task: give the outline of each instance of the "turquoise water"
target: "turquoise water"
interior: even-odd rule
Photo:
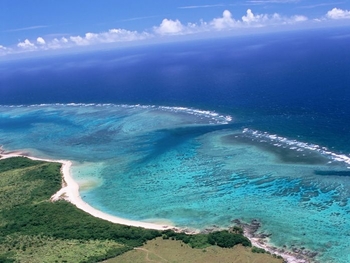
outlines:
[[[143,221],[155,221],[170,220],[175,226],[202,229],[215,225],[225,227],[230,226],[235,218],[248,222],[257,218],[262,224],[261,231],[271,233],[270,242],[277,246],[302,247],[319,252],[318,259],[324,262],[346,263],[350,261],[350,203],[350,159],[348,155],[297,139],[282,136],[251,128],[244,116],[234,112],[229,115],[216,112],[188,108],[134,105],[94,104],[48,104],[27,106],[0,106],[0,141],[5,150],[25,150],[38,157],[73,160],[72,175],[83,187],[81,193],[84,200],[96,208],[116,216]]]

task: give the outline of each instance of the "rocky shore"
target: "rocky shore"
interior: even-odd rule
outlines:
[[[264,233],[257,231],[261,228],[261,223],[256,219],[252,220],[251,223],[245,223],[238,219],[236,219],[231,222],[240,227],[244,230],[244,235],[249,238],[254,246],[264,249],[272,254],[275,254],[283,257],[285,263],[320,263],[316,260],[317,252],[311,251],[303,247],[297,247],[293,245],[288,249],[285,245],[283,248],[279,248],[272,246],[268,244],[268,238],[272,235],[269,233]]]

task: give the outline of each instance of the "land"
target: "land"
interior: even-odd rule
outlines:
[[[252,253],[251,248],[240,245],[235,246],[232,248],[223,248],[216,246],[211,246],[201,249],[194,249],[181,241],[167,240],[160,238],[156,238],[156,239],[149,241],[143,246],[127,252],[115,258],[104,261],[104,263],[144,263],[148,262],[169,263],[191,262],[192,263],[210,263],[214,262],[227,263],[283,263],[282,259],[275,258],[268,254]]]
[[[59,163],[63,166],[61,167],[62,179],[62,186],[51,198],[52,201],[65,200],[73,204],[78,208],[95,217],[103,219],[111,222],[125,225],[132,226],[140,227],[148,229],[154,229],[158,230],[171,229],[174,227],[173,226],[156,224],[137,221],[129,220],[104,213],[92,207],[81,199],[79,191],[79,185],[75,182],[70,173],[72,162],[65,160],[57,160],[43,159],[32,157],[27,157],[30,159],[35,161],[39,161]],[[26,155],[21,152],[11,152],[13,153],[2,154],[2,159],[5,159],[15,157],[22,157]]]
[[[57,162],[47,162],[20,157],[14,157],[0,160],[0,201],[0,262],[99,262],[111,258],[119,260],[118,256],[124,254],[123,258],[128,256],[127,251],[132,251],[129,257],[133,256],[134,251],[143,253],[147,252],[152,244],[163,244],[176,250],[179,246],[192,251],[194,263],[199,251],[200,258],[203,258],[204,249],[210,253],[204,255],[210,255],[216,251],[221,254],[225,249],[221,251],[218,246],[226,247],[233,247],[238,244],[246,245],[245,251],[260,259],[261,255],[252,253],[251,242],[240,233],[238,228],[233,231],[222,231],[206,234],[190,235],[183,233],[178,233],[171,230],[156,230],[113,223],[93,216],[80,209],[74,204],[56,197],[66,196],[67,192],[61,190],[67,186],[67,182],[62,179],[61,168],[63,163]],[[165,257],[169,250],[164,247],[163,255],[158,250],[154,253]],[[269,256],[271,260],[276,260],[272,255],[263,255]],[[283,262],[280,260],[268,262]],[[53,193],[59,193],[52,197]],[[172,262],[170,257],[167,261]],[[127,262],[122,260],[117,262]]]
[[[114,257],[136,247],[142,246],[145,241],[150,240],[161,235],[160,231],[115,224],[92,216],[79,209],[74,205],[64,200],[51,201],[52,194],[60,190],[62,185],[61,163],[56,163],[31,160],[23,157],[18,157],[0,160],[0,257],[0,262],[98,262],[108,258]]]

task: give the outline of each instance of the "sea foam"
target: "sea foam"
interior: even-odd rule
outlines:
[[[286,137],[279,136],[275,134],[269,134],[268,132],[264,132],[247,128],[244,128],[242,133],[258,138],[262,142],[269,142],[277,147],[289,148],[289,149],[301,152],[307,150],[314,151],[323,155],[330,159],[330,162],[334,161],[335,162],[341,162],[347,164],[350,170],[350,156],[343,154],[336,153],[331,151],[325,147],[315,144],[303,142],[286,138]]]

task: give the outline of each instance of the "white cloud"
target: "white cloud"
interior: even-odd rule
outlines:
[[[106,32],[96,35],[94,35],[94,39],[96,37],[97,42],[100,43],[108,43],[117,42],[132,41],[146,39],[150,37],[151,35],[145,32],[141,33],[139,33],[136,31],[131,31],[123,29],[111,29],[107,32]]]
[[[242,16],[241,20],[235,20],[232,16],[231,12],[227,10],[224,11],[222,17],[213,19],[210,24],[216,29],[220,29],[219,30],[242,27],[261,27],[271,25],[277,25],[292,24],[308,20],[306,16],[297,15],[290,17],[284,17],[276,13],[272,14],[273,15],[267,14],[254,14],[251,9],[247,9],[246,15]]]
[[[27,39],[24,41],[17,44],[17,47],[23,50],[52,50],[57,49],[68,48],[76,46],[85,46],[97,44],[123,42],[140,40],[149,38],[154,36],[153,35],[145,32],[139,33],[136,31],[130,31],[123,29],[110,29],[109,31],[100,33],[93,33],[89,32],[82,36],[73,36],[57,38],[54,38],[50,40],[46,40],[41,37],[37,37],[36,42],[32,42]]]
[[[301,23],[308,20],[306,16],[296,15],[287,17],[277,13],[268,14],[264,13],[263,14],[255,13],[249,8],[244,15],[239,18],[234,18],[232,13],[228,10],[224,10],[221,16],[208,21],[201,21],[184,24],[179,20],[163,19],[159,26],[153,26],[152,30],[139,32],[122,29],[113,29],[103,32],[89,32],[83,35],[47,35],[44,37],[38,37],[32,40],[26,39],[22,42],[18,43],[15,48],[0,46],[0,54],[22,52],[36,50],[49,50],[94,45],[108,43],[114,43],[140,40],[154,38],[162,36],[181,35],[230,30],[242,28],[255,28],[273,26],[281,26],[291,24]],[[335,8],[327,13],[327,17],[333,19],[350,18],[350,11]],[[277,1],[272,0],[262,1],[256,0],[255,3],[281,2],[292,2],[290,1]],[[193,6],[190,8],[211,7],[214,6]],[[326,17],[322,16],[323,21],[327,21]]]
[[[308,19],[307,17],[300,15],[296,15],[289,17],[284,17],[277,13],[271,14],[273,15],[266,14],[262,14],[254,15],[254,13],[249,9],[248,8],[246,16],[242,16],[242,21],[246,23],[247,25],[256,26],[263,26],[285,24],[293,24],[295,23],[307,21]]]
[[[47,48],[50,49],[57,49],[62,48],[69,47],[69,44],[66,44],[70,42],[69,41],[67,38],[63,37],[59,39],[57,38],[55,38],[47,43]]]
[[[231,12],[227,10],[226,9],[223,13],[222,17],[213,19],[210,24],[215,28],[220,30],[223,29],[227,28],[231,28],[238,24],[239,22],[234,19],[233,18]]]
[[[38,37],[37,39],[37,43],[41,45],[45,45],[46,44],[45,40],[41,37]]]
[[[154,27],[154,31],[157,33],[161,35],[172,34],[179,34],[183,32],[184,28],[184,27],[180,21],[179,20],[175,20],[163,19],[163,20],[159,27]]]
[[[290,22],[303,22],[308,20],[309,19],[305,16],[299,15],[294,15],[296,16],[292,16]]]
[[[87,45],[88,43],[88,41],[84,38],[80,36],[71,36],[69,39],[77,45],[79,46],[82,45]],[[89,34],[88,32],[87,34]]]
[[[20,48],[29,50],[33,50],[37,48],[35,45],[36,44],[31,43],[28,39],[25,39],[25,41],[19,43],[16,45]]]
[[[267,14],[262,14],[254,15],[250,8],[249,10],[248,8],[246,16],[243,16],[242,19],[243,22],[249,24],[262,24],[269,20],[269,18]],[[274,13],[274,17],[278,16],[279,19],[279,15],[275,14]]]
[[[333,8],[333,9],[327,12],[326,17],[330,19],[350,19],[350,11],[346,10],[339,9],[337,8]]]
[[[7,51],[7,48],[1,45],[0,46],[0,55],[6,55]]]
[[[123,29],[110,29],[109,31],[100,33],[86,33],[84,37],[78,36],[72,36],[68,39],[79,46],[86,45],[106,43],[124,42],[140,40],[150,38],[151,34],[145,32],[141,33],[139,33],[136,31],[131,31]]]

